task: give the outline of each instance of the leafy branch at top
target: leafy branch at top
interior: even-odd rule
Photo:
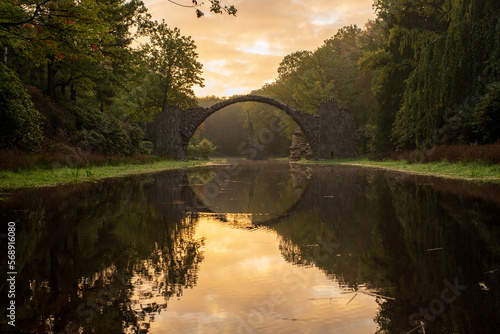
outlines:
[[[209,0],[210,4],[210,11],[214,13],[221,14],[225,12],[229,15],[231,15],[236,16],[237,10],[234,5],[229,5],[231,6],[221,4],[221,0]],[[181,3],[171,0],[166,0],[176,5],[187,8],[193,8],[200,7],[205,3],[201,3],[199,5],[197,0],[192,0],[192,4],[190,5],[181,4]],[[199,18],[205,15],[204,14],[200,9],[196,9],[196,14],[198,18]]]

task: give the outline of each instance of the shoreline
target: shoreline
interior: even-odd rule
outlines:
[[[500,183],[500,165],[487,165],[483,163],[476,162],[464,163],[460,162],[456,163],[446,162],[416,163],[408,163],[407,161],[389,160],[377,162],[364,159],[345,159],[341,160],[309,161],[299,161],[294,163],[310,165],[339,165],[363,167],[404,173],[407,174],[443,178],[443,179],[458,180],[477,183],[477,182],[486,183]]]
[[[170,170],[192,168],[211,164],[219,160],[194,160],[186,161],[168,160],[158,161],[142,164],[128,164],[112,166],[93,166],[77,168],[66,167],[54,169],[36,169],[17,171],[0,170],[0,192],[6,192],[26,188],[34,188],[51,187],[70,184],[76,184],[101,181],[106,179],[124,177],[145,174],[152,174]]]
[[[165,160],[141,164],[128,164],[112,166],[94,166],[78,168],[67,167],[55,169],[36,169],[17,171],[0,170],[0,191],[5,192],[25,188],[31,188],[50,187],[68,184],[77,184],[87,182],[95,182],[106,179],[145,174],[152,174],[170,170],[190,168],[214,164],[227,163],[227,159],[218,158],[211,160],[193,160],[187,161]],[[410,163],[398,160],[372,161],[365,159],[356,158],[352,159],[313,161],[304,160],[292,162],[299,164],[324,166],[331,165],[338,165],[362,167],[404,173],[410,175],[418,175],[453,180],[459,180],[476,183],[500,184],[500,165],[487,165],[483,163],[473,162],[467,163],[463,162],[455,163],[445,162],[423,163]]]

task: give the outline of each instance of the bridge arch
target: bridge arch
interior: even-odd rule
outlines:
[[[168,107],[158,114],[154,122],[140,125],[147,136],[154,144],[153,154],[179,159],[185,159],[187,146],[192,136],[205,119],[219,110],[232,104],[243,102],[258,102],[268,104],[279,108],[292,118],[299,125],[307,140],[311,150],[311,158],[315,160],[322,159],[354,157],[358,155],[357,142],[362,134],[357,128],[352,114],[333,99],[322,102],[316,115],[302,112],[272,98],[254,95],[244,95],[225,100],[207,108],[197,107],[184,110],[177,106]]]
[[[186,152],[187,146],[191,138],[197,129],[209,116],[222,109],[233,104],[244,102],[257,102],[267,104],[278,108],[283,111],[299,125],[309,143],[317,141],[317,131],[314,130],[318,127],[318,116],[302,112],[291,107],[279,101],[272,98],[255,95],[245,95],[235,97],[219,102],[208,108],[198,107],[188,109],[182,112],[180,121],[181,127],[180,132],[183,152]],[[314,155],[314,149],[312,144],[311,149]]]

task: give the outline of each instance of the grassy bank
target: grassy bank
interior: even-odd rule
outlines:
[[[476,181],[500,183],[500,164],[488,164],[481,162],[456,162],[452,163],[447,161],[419,163],[410,163],[405,160],[372,161],[364,158],[356,158],[354,159],[328,160],[322,161],[302,161],[298,163],[315,164],[335,164],[360,166],[385,169],[386,170],[398,171],[415,174],[423,175],[436,176],[446,178],[460,179],[470,181]]]
[[[31,169],[15,171],[0,170],[0,189],[10,189],[30,187],[36,187],[53,186],[68,183],[74,183],[94,181],[107,178],[120,177],[136,174],[143,174],[202,165],[208,163],[208,161],[188,161],[160,160],[141,164],[123,164],[112,166],[94,166],[75,168],[77,167],[65,167],[49,169]]]

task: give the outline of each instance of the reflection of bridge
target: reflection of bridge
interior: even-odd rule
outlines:
[[[220,167],[216,170],[209,181],[200,183],[196,182],[188,184],[195,197],[192,207],[186,207],[187,211],[209,217],[226,223],[245,228],[254,228],[259,225],[271,225],[284,219],[294,212],[309,184],[311,176],[311,171],[309,167],[301,165],[295,167],[285,162],[262,162],[239,160],[234,160],[224,168]],[[240,173],[235,173],[231,176],[228,172],[240,169]],[[264,187],[266,191],[264,197],[261,191]],[[269,188],[274,181],[278,184]],[[287,177],[275,176],[277,171],[279,175]],[[245,175],[237,175],[241,173]]]
[[[302,112],[272,98],[253,95],[244,95],[225,100],[208,108],[199,107],[183,110],[175,106],[169,107],[159,113],[154,121],[143,126],[147,137],[155,145],[153,153],[162,156],[167,156],[179,159],[185,159],[187,146],[191,138],[197,129],[207,117],[227,106],[242,102],[256,102],[268,104],[281,109],[299,125],[310,145],[313,159],[326,159],[357,156],[357,132],[353,116],[344,108],[339,106],[335,100],[323,102],[320,107],[317,115]],[[273,125],[269,125],[271,131],[278,131],[277,126],[273,130]]]
[[[290,172],[293,179],[293,189],[295,201],[279,212],[271,214],[261,214],[238,212],[218,212],[205,197],[194,189],[194,185],[190,184],[185,171],[171,171],[163,177],[161,173],[156,176],[154,186],[146,191],[151,202],[157,203],[158,210],[166,216],[177,217],[177,219],[191,215],[196,218],[203,216],[247,228],[252,228],[261,225],[270,226],[279,223],[293,215],[303,212],[307,212],[316,208],[321,220],[328,224],[335,224],[342,217],[350,213],[359,197],[363,195],[364,189],[357,179],[357,174],[353,172],[353,168],[344,166],[317,166],[315,172],[311,173],[310,167],[304,165],[292,164]],[[218,182],[215,176],[208,184],[212,182]],[[237,192],[234,197],[243,195]]]

